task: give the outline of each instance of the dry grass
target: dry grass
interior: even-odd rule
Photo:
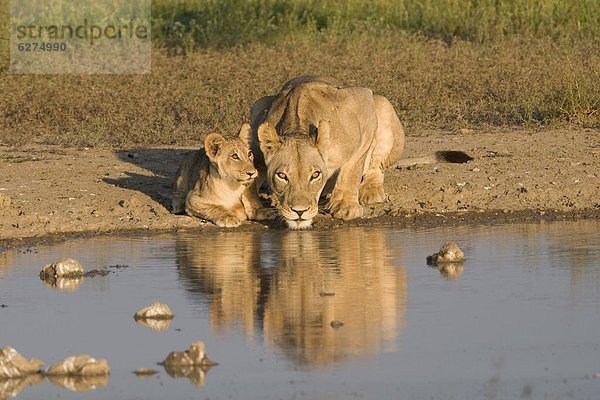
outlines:
[[[249,108],[255,98],[274,92],[290,77],[303,74],[330,75],[349,85],[367,86],[391,99],[411,136],[432,129],[451,129],[497,126],[567,125],[600,127],[600,55],[599,24],[593,25],[600,12],[583,18],[585,7],[600,7],[597,1],[566,2],[557,0],[480,1],[484,5],[498,4],[515,9],[498,13],[495,24],[489,7],[475,10],[471,1],[470,13],[462,28],[438,28],[458,21],[463,14],[447,13],[448,18],[434,17],[441,3],[458,11],[463,1],[422,1],[421,25],[403,30],[401,23],[391,24],[389,14],[363,19],[352,17],[364,2],[350,2],[351,8],[336,8],[324,17],[317,17],[327,10],[319,6],[309,13],[304,5],[322,3],[306,0],[283,1],[269,0],[261,3],[275,6],[265,16],[276,29],[288,20],[288,31],[271,36],[259,32],[251,43],[228,34],[224,24],[214,19],[212,38],[215,47],[194,38],[187,56],[169,56],[182,48],[172,36],[156,36],[152,74],[119,76],[10,75],[0,70],[0,144],[20,145],[32,142],[96,147],[151,146],[172,144],[191,145],[211,129],[232,134],[247,117]],[[235,4],[237,0],[215,1],[197,0],[178,3],[166,24],[181,17],[184,3],[189,7],[211,3],[217,16],[224,12],[220,7]],[[296,5],[276,18],[269,13],[284,3]],[[416,1],[395,2],[380,0],[376,7],[388,7],[395,3],[415,7]],[[7,59],[7,42],[0,39],[0,57]],[[227,17],[230,24],[246,14],[239,12]],[[499,30],[504,33],[491,41],[488,36]],[[473,18],[484,21],[478,28]],[[470,25],[474,33],[464,35]],[[169,0],[160,0],[159,5],[169,4]],[[242,38],[253,37],[243,32]],[[569,8],[564,4],[578,4]]]

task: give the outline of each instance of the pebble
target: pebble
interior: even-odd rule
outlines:
[[[28,359],[23,356],[15,349],[9,346],[0,349],[0,379],[18,378],[41,372],[43,368],[44,364],[41,360],[33,358],[32,359]]]
[[[2,210],[10,208],[12,202],[11,198],[7,195],[3,194],[0,194],[0,210]]]
[[[464,254],[458,245],[454,242],[448,242],[444,244],[440,250],[432,255],[427,257],[427,264],[432,265],[436,265],[440,264],[449,263],[464,262]]]
[[[71,258],[63,258],[52,264],[48,264],[41,270],[40,275],[40,279],[57,278],[61,277],[66,278],[75,278],[83,276],[84,271],[81,265],[78,261]]]
[[[136,312],[134,316],[134,320],[146,319],[150,319],[169,320],[174,318],[174,316],[168,305],[159,302],[155,302],[149,306],[143,308]]]
[[[136,375],[139,376],[148,376],[153,375],[158,373],[159,372],[155,370],[150,368],[139,368],[132,372]]]
[[[46,370],[46,375],[55,376],[67,375],[76,376],[91,376],[106,375],[110,374],[110,369],[106,360],[102,359],[98,360],[86,354],[81,354],[83,355],[70,356],[51,366]]]
[[[207,358],[204,341],[196,341],[186,350],[182,352],[171,352],[163,362],[165,368],[192,366],[207,366],[216,365],[216,363]]]

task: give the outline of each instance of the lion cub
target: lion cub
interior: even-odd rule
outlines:
[[[176,178],[173,187],[173,214],[186,214],[208,220],[222,227],[234,227],[239,225],[245,220],[259,217],[261,205],[256,193],[253,183],[258,174],[253,162],[253,155],[249,148],[250,132],[250,124],[242,124],[238,137],[226,138],[217,133],[212,133],[207,136],[203,148],[196,152],[186,156],[176,174]]]

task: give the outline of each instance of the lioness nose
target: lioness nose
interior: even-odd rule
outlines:
[[[299,218],[301,218],[303,213],[307,211],[309,209],[307,208],[292,208],[292,211],[296,212]]]

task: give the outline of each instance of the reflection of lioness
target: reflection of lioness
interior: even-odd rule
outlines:
[[[204,148],[187,156],[176,174],[176,179],[173,185],[173,213],[178,214],[185,213],[189,215],[209,220],[222,227],[232,227],[240,225],[242,221],[251,218],[258,218],[260,204],[253,192],[252,184],[257,175],[257,171],[253,163],[253,155],[248,146],[250,128],[249,124],[243,124],[238,137],[234,138],[226,138],[217,133],[211,133],[206,137]]]
[[[318,201],[321,195],[331,194],[328,207],[333,217],[346,220],[362,217],[363,206],[384,201],[383,169],[397,162],[400,158],[405,142],[404,130],[392,105],[384,96],[376,95],[365,87],[342,88],[331,79],[314,77],[298,77],[286,83],[278,94],[261,98],[253,105],[251,115],[255,138],[253,145],[255,152],[261,151],[263,157],[257,157],[257,166],[268,182],[277,200],[277,207],[291,229],[309,227],[318,212]]]

